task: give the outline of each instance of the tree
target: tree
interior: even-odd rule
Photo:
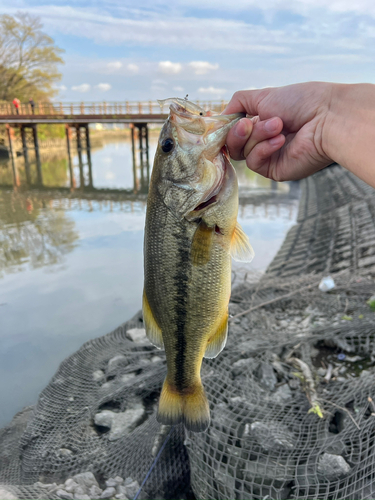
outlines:
[[[58,92],[53,86],[61,77],[56,65],[64,63],[60,56],[64,51],[56,46],[52,38],[42,31],[42,25],[39,18],[25,13],[17,13],[14,17],[7,15],[0,15],[0,100],[11,101],[16,97],[25,102],[30,98],[37,100],[47,100]]]

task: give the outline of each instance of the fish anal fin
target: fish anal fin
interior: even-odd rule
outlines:
[[[145,290],[143,293],[143,303],[142,307],[143,311],[143,318],[147,337],[152,344],[156,347],[160,349],[164,349],[164,344],[161,330],[156,321],[153,314],[148,301]]]
[[[228,314],[226,314],[220,324],[219,327],[213,335],[208,340],[204,357],[207,358],[214,358],[222,351],[225,346],[227,340],[228,324]]]
[[[183,392],[178,392],[169,382],[167,378],[164,382],[160,398],[157,416],[157,421],[165,425],[173,425],[182,422],[188,430],[195,432],[202,432],[206,430],[210,422],[210,415],[209,406],[202,383],[199,379],[193,386],[188,388]]]
[[[199,223],[195,232],[193,238],[191,246],[191,257],[193,265],[197,266],[201,266],[207,264],[210,259],[213,241],[214,227],[209,227],[202,219]]]
[[[237,221],[231,240],[231,244],[230,253],[232,257],[235,261],[244,262],[252,262],[254,255],[254,251],[251,245],[247,236]]]

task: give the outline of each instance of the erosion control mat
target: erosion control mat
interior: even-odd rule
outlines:
[[[212,421],[207,433],[186,433],[182,426],[175,427],[158,463],[144,487],[143,498],[192,498],[191,487],[197,499],[375,499],[375,313],[367,302],[375,293],[375,194],[373,190],[339,167],[334,165],[303,182],[298,222],[290,231],[280,251],[260,281],[252,281],[250,275],[233,290],[230,307],[232,316],[227,347],[216,359],[203,361],[202,377],[211,408]],[[166,371],[164,352],[157,350],[145,339],[141,314],[111,333],[84,344],[81,349],[64,361],[35,406],[18,414],[9,426],[0,431],[0,498],[99,498],[102,494],[66,493],[63,482],[81,472],[92,471],[102,491],[108,478],[131,478],[141,483],[169,431],[155,421],[158,397]],[[321,278],[330,274],[334,279],[336,287],[325,294],[317,288]]]

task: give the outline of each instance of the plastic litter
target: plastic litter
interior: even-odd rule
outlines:
[[[335,283],[332,277],[330,276],[326,276],[328,277],[323,277],[318,287],[322,292],[326,292],[334,288],[335,288]]]

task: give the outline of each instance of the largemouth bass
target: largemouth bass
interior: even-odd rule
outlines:
[[[231,256],[237,260],[250,262],[254,254],[247,237],[237,222],[238,202],[238,187],[236,173],[230,162],[224,145],[228,131],[244,114],[215,115],[186,100],[174,98],[161,102],[170,104],[170,114],[160,133],[151,179],[147,204],[144,247],[144,265],[145,275],[143,299],[143,317],[148,338],[156,347],[166,349],[167,372],[160,398],[157,419],[164,424],[184,423],[187,429],[198,432],[206,430],[210,421],[209,407],[200,376],[202,358],[215,358],[225,346],[228,327],[228,306],[231,289]]]

